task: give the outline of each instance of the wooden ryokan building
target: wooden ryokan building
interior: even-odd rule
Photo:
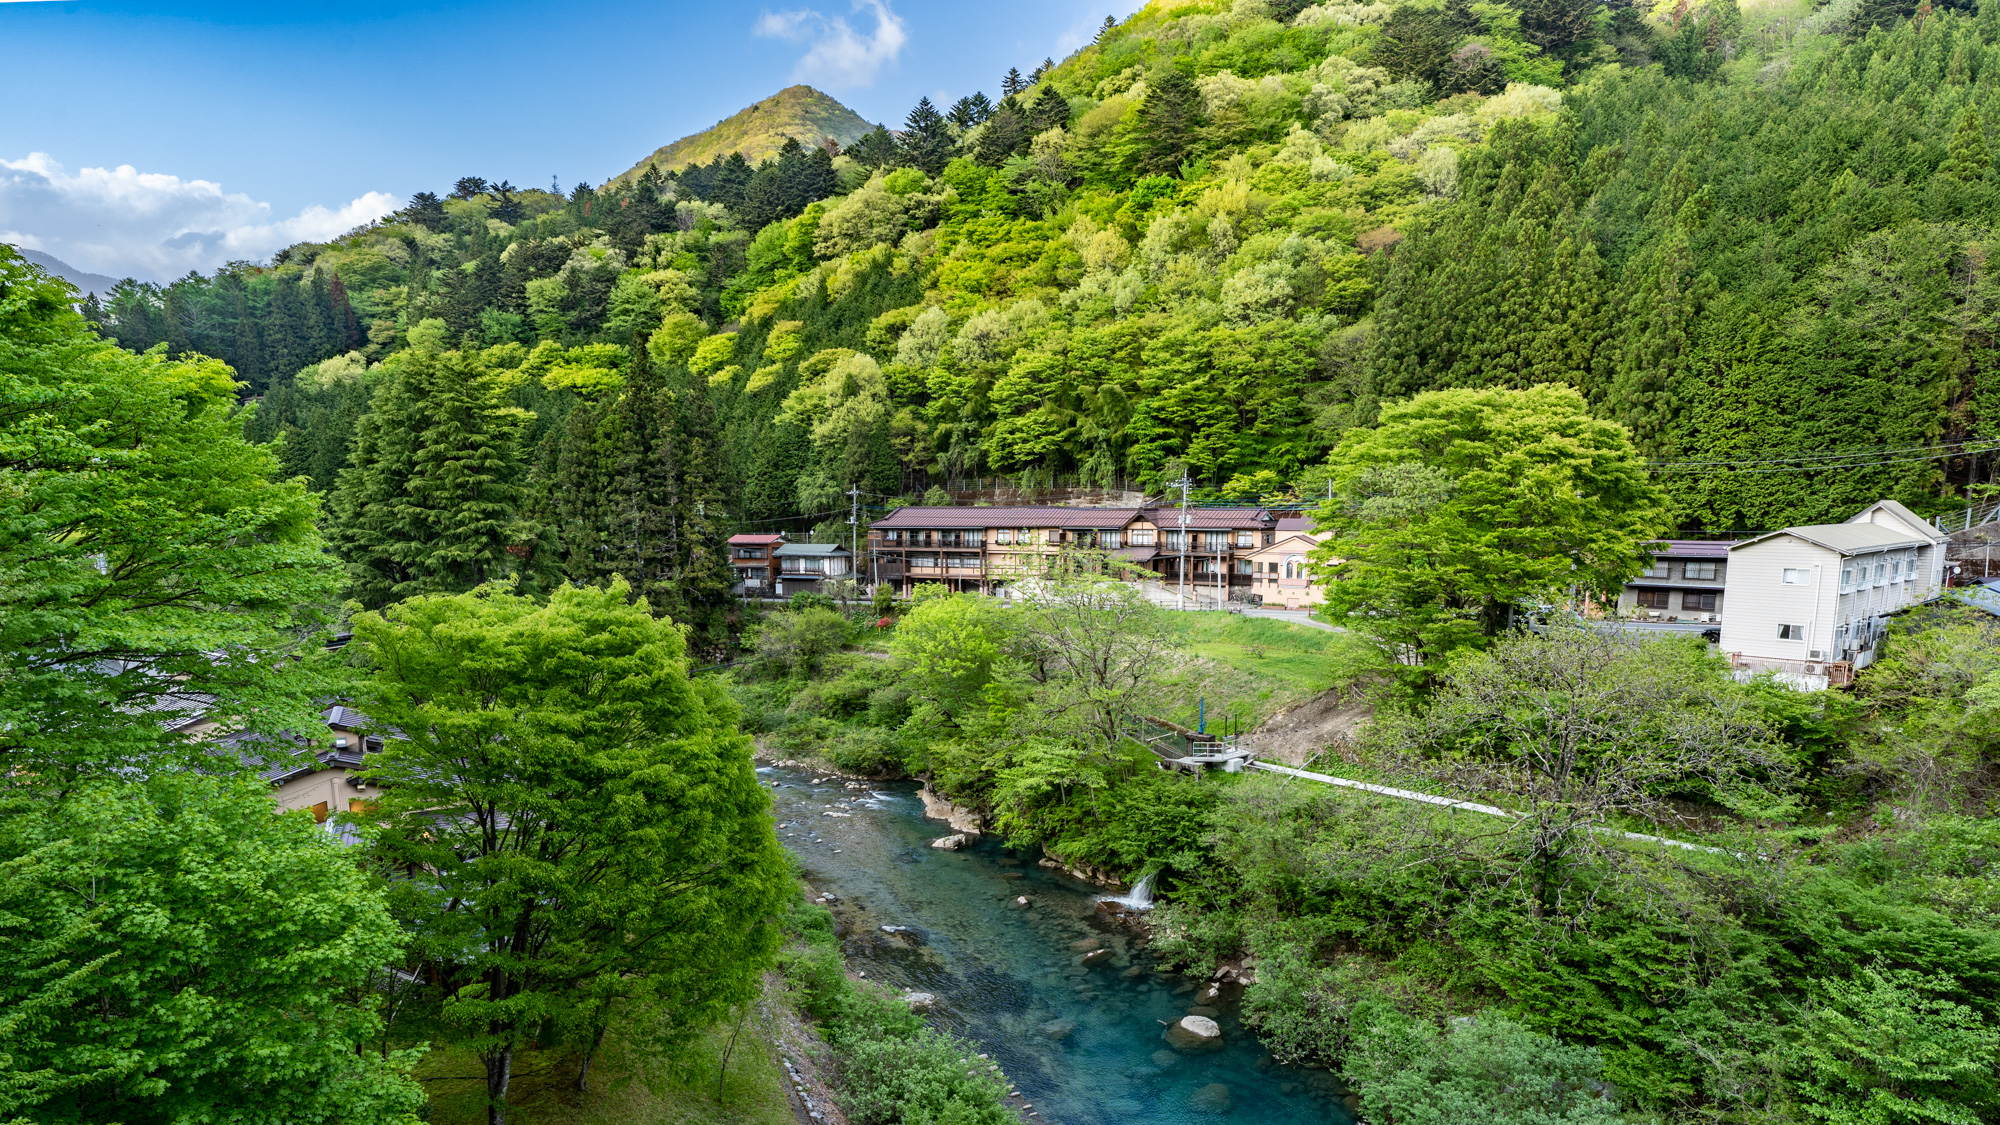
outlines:
[[[1254,592],[1252,554],[1275,542],[1278,518],[1263,508],[1189,509],[1184,534],[1180,508],[970,507],[904,507],[875,522],[869,532],[870,563],[861,576],[867,582],[885,582],[907,594],[916,583],[941,583],[955,590],[991,593],[994,585],[1046,573],[1049,560],[1064,549],[1097,548],[1158,575],[1170,587],[1179,586],[1184,558],[1189,584],[1207,598]]]

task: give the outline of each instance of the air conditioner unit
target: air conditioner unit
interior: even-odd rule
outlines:
[[[1823,650],[1809,650],[1809,659],[1814,660],[1820,660],[1824,659]]]

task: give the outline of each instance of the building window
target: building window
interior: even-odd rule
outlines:
[[[1010,545],[1012,540],[1012,530],[1003,528],[1001,529],[996,529],[994,537],[996,545]]]
[[[1659,578],[1663,579],[1670,577],[1670,564],[1663,560],[1655,560],[1648,569],[1642,572],[1642,577]]]
[[[1778,640],[1802,641],[1806,640],[1806,627],[1798,624],[1781,624],[1778,628]]]
[[[1670,591],[1663,589],[1637,589],[1635,593],[1635,605],[1640,608],[1651,609],[1666,609],[1670,607]]]
[[[1255,545],[1254,538],[1255,532],[1246,530],[1236,532],[1235,546],[1239,548],[1249,548]]]
[[[1718,563],[1711,562],[1689,562],[1685,564],[1684,569],[1685,578],[1692,580],[1715,580],[1718,576]]]
[[[1163,545],[1166,549],[1177,551],[1182,547],[1184,533],[1177,530],[1169,530],[1161,533]]]
[[[1099,546],[1104,549],[1109,550],[1119,549],[1122,544],[1122,533],[1116,529],[1107,529],[1098,531]]]
[[[1284,563],[1283,576],[1288,579],[1298,579],[1304,577],[1303,565],[1304,561],[1302,557],[1294,555],[1287,558]]]
[[[1842,569],[1841,582],[1842,588],[1847,588],[1852,586],[1854,582],[1854,571],[1852,567],[1848,567]]]
[[[1805,568],[1783,568],[1781,578],[1782,585],[1810,585],[1810,570]]]
[[[1249,560],[1236,560],[1234,573],[1247,575],[1253,573],[1254,564]]]
[[[1874,579],[1877,584],[1881,583],[1885,576],[1886,568],[1884,563],[1879,562],[1874,565]]]
[[[1130,542],[1133,547],[1147,547],[1154,546],[1156,541],[1156,530],[1148,528],[1142,529],[1136,528],[1130,531]]]
[[[1714,612],[1717,607],[1718,595],[1713,592],[1691,592],[1682,593],[1682,609],[1687,611]]]

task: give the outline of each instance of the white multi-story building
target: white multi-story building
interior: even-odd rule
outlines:
[[[1873,662],[1887,615],[1938,596],[1944,587],[1944,534],[1899,503],[1885,499],[1840,524],[1792,527],[1733,544],[1729,552],[1724,598],[1731,609],[1722,622],[1721,646],[1737,669],[1747,672],[1773,671],[1799,686],[1818,688],[1849,682],[1854,671]]]

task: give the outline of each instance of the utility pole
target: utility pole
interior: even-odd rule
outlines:
[[[850,525],[850,551],[852,560],[858,563],[858,512],[859,490],[857,485],[849,489],[851,504],[849,521]]]
[[[1188,585],[1187,570],[1189,559],[1189,524],[1190,520],[1188,508],[1189,498],[1192,482],[1185,472],[1177,483],[1182,493],[1181,498],[1179,518],[1180,551],[1179,566],[1179,608],[1185,611]]]

